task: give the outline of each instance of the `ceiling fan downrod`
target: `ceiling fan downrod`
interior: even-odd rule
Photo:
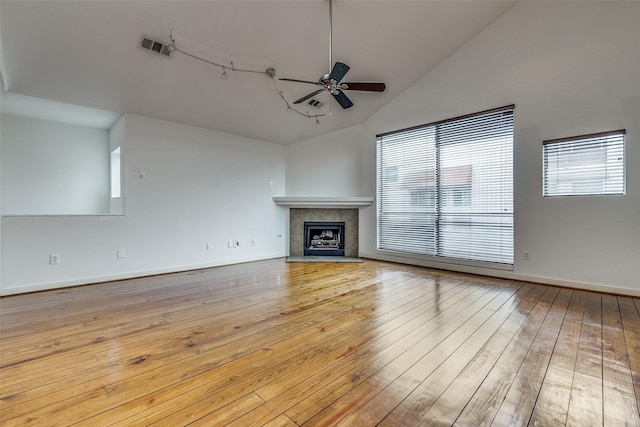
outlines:
[[[329,0],[329,53],[329,65],[328,70],[331,70],[333,65],[332,56],[332,0]]]

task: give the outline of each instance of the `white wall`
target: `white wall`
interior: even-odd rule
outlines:
[[[149,274],[190,269],[284,256],[285,238],[276,238],[277,233],[284,236],[285,209],[275,205],[271,197],[284,195],[285,150],[283,146],[183,125],[127,114],[124,118],[124,182],[126,203],[124,216],[18,216],[2,218],[2,293],[7,294]],[[60,253],[60,265],[49,265],[49,253]],[[227,247],[227,240],[238,240],[241,246],[231,249]],[[117,249],[125,249],[125,259],[116,259]],[[139,178],[141,168],[145,173],[144,179]]]
[[[287,153],[286,188],[288,196],[321,196],[336,197],[369,196],[363,188],[361,180],[363,167],[360,147],[352,142],[363,139],[363,126],[354,126],[349,128],[332,133],[329,137],[318,137],[288,146]]]
[[[366,196],[375,196],[375,138],[377,134],[515,103],[515,142],[514,163],[515,197],[515,263],[513,272],[438,263],[429,258],[392,256],[378,251],[368,241],[376,236],[375,207],[362,209],[360,217],[360,256],[594,289],[640,295],[640,161],[640,48],[640,2],[531,2],[520,2],[476,37],[383,108],[363,125],[362,131],[338,132],[288,147],[287,183],[308,182],[306,189],[300,184],[293,195],[331,195],[347,191]],[[621,197],[542,198],[541,140],[612,130],[626,128],[627,194]],[[361,166],[361,178],[346,176],[342,170],[334,170],[338,177],[349,181],[336,184],[335,179],[308,178],[300,164],[325,145],[333,151],[342,146],[343,162]],[[522,252],[530,250],[531,261],[522,260]]]
[[[104,214],[109,212],[109,172],[108,131],[99,129],[55,123],[45,121],[2,115],[0,121],[2,128],[2,181],[3,215],[82,214]]]

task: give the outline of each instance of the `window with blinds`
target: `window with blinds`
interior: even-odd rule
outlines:
[[[377,136],[377,209],[378,249],[459,259],[507,264],[513,264],[513,105],[469,115],[384,134]]]
[[[625,194],[625,177],[624,142],[625,130],[615,131],[543,141],[543,196],[577,196],[590,195]]]

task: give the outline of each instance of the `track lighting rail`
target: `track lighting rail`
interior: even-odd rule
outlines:
[[[313,115],[308,112],[303,112],[295,108],[292,103],[287,100],[282,92],[277,85],[277,80],[275,79],[276,71],[274,68],[269,68],[265,70],[254,70],[250,69],[236,68],[233,62],[228,65],[215,62],[189,52],[177,47],[173,35],[173,27],[170,27],[170,43],[167,47],[170,52],[178,52],[199,61],[222,69],[222,73],[220,77],[223,79],[228,79],[227,71],[243,73],[263,74],[271,78],[276,91],[286,106],[288,112],[292,111],[306,118],[315,118],[316,124],[320,124],[319,117],[323,117],[327,114],[317,114]]]

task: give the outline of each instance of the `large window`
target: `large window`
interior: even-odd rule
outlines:
[[[625,193],[624,165],[624,130],[543,141],[543,196],[603,195],[608,194],[616,194],[620,195]]]
[[[377,205],[378,249],[414,254],[507,264],[513,264],[513,105],[466,116],[384,134],[377,136]]]

